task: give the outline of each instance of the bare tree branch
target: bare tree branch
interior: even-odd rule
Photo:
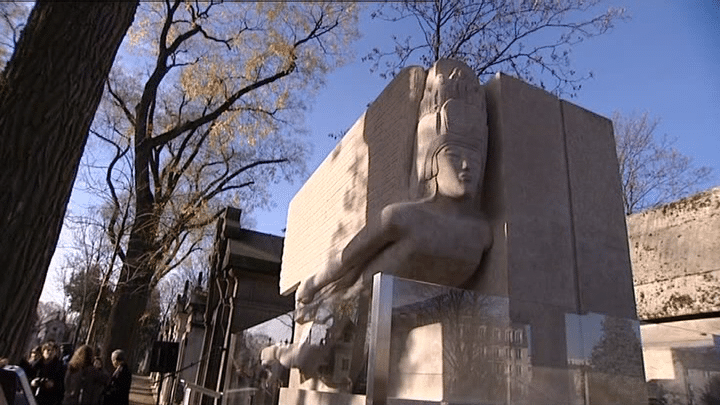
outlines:
[[[133,159],[128,163],[121,159],[112,165],[128,172],[131,199],[126,206],[121,189],[109,193],[116,206],[129,207],[129,231],[121,237],[123,262],[117,286],[117,300],[111,320],[111,341],[104,343],[108,348],[127,345],[134,327],[121,319],[130,312],[135,320],[150,297],[150,289],[163,277],[207,245],[207,227],[217,220],[218,213],[232,201],[248,212],[267,203],[268,184],[301,171],[304,148],[292,136],[302,123],[299,119],[310,92],[320,83],[325,72],[345,60],[347,42],[355,36],[356,16],[350,3],[271,3],[248,6],[244,3],[220,2],[186,2],[167,0],[163,4],[143,3],[141,7],[153,10],[131,35],[140,42],[150,38],[154,49],[148,49],[146,41],[137,49],[147,54],[148,73],[117,75],[108,93],[107,120],[97,122],[96,132],[108,139],[126,137],[132,149],[125,154]],[[120,71],[135,68],[118,65]],[[109,178],[117,183],[118,173]],[[114,147],[126,144],[116,140]]]
[[[491,75],[497,71],[510,70],[520,78],[544,86],[543,76],[549,73],[556,84],[552,90],[561,92],[568,87],[573,91],[577,90],[584,76],[577,77],[570,66],[569,50],[573,44],[604,33],[612,27],[613,23],[624,18],[624,10],[611,8],[604,11],[596,9],[601,0],[571,0],[567,1],[539,0],[528,2],[508,2],[500,0],[471,1],[467,0],[441,0],[423,1],[406,0],[383,3],[371,16],[388,21],[397,21],[412,17],[421,35],[407,35],[403,40],[393,35],[394,49],[385,51],[375,48],[362,59],[371,62],[371,71],[378,71],[382,77],[395,74],[413,58],[417,57],[419,61],[428,67],[438,59],[449,58],[460,59],[473,68],[479,76]]]
[[[660,122],[659,118],[650,117],[648,113],[624,115],[616,111],[612,117],[625,206],[626,213],[630,214],[649,208],[653,208],[684,197],[697,191],[699,186],[710,179],[711,169],[707,167],[694,167],[691,158],[682,154],[674,147],[675,139],[667,136],[658,137],[655,132]]]

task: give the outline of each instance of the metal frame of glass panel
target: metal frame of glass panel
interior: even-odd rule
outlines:
[[[386,405],[389,376],[389,370],[393,289],[394,277],[376,273],[373,278],[373,285],[370,320],[369,346],[366,403],[370,405]]]

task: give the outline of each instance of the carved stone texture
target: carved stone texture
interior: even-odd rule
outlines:
[[[347,350],[350,364],[347,377],[354,382],[362,368],[364,339],[367,320],[367,300],[372,275],[381,272],[406,278],[457,287],[470,279],[478,270],[484,252],[491,243],[490,228],[481,211],[479,198],[487,155],[488,130],[484,89],[471,69],[460,62],[441,59],[429,70],[425,85],[420,88],[414,69],[407,70],[393,82],[374,105],[386,106],[383,96],[388,94],[398,96],[402,114],[392,121],[400,133],[400,138],[391,132],[379,133],[367,124],[383,121],[384,117],[369,119],[381,111],[393,111],[386,108],[374,111],[372,106],[323,165],[348,170],[351,180],[343,184],[321,184],[323,169],[315,173],[291,204],[281,286],[282,291],[289,291],[300,281],[296,294],[298,305],[296,320],[299,324],[331,322],[336,330],[324,343],[326,352],[334,351],[336,358],[348,335],[354,336]],[[297,224],[316,227],[306,221],[318,211],[296,213],[294,205],[320,195],[330,195],[330,201],[338,202],[338,191],[343,195],[343,207],[327,214],[323,226],[337,229],[328,242],[329,232],[318,233],[320,245],[331,246],[322,265],[306,268],[312,272],[301,274],[294,266],[319,261],[306,252],[299,256],[295,242],[298,234],[308,235],[307,229],[296,230]],[[277,361],[297,366],[306,377],[320,376],[327,383],[342,381],[331,368],[323,376],[322,367],[316,364],[322,348],[302,341],[295,347],[277,348]],[[401,191],[384,188],[386,183],[372,180],[379,172],[394,180]],[[380,147],[383,139],[391,139],[398,153],[389,154]],[[316,352],[307,365],[301,361],[304,357],[293,353]],[[349,319],[345,314],[349,301],[358,312]],[[416,94],[423,94],[418,106]],[[360,209],[364,206],[366,210],[364,219]],[[310,241],[297,241],[297,247]],[[329,359],[330,367],[338,359]]]
[[[410,184],[415,183],[415,198],[410,201],[391,203],[381,209],[378,226],[366,226],[346,245],[339,260],[329,262],[326,267],[318,269],[301,283],[295,297],[303,305],[315,301],[315,294],[326,287],[334,291],[342,291],[357,283],[366,283],[356,289],[364,289],[374,273],[382,272],[411,279],[452,286],[457,286],[468,280],[478,269],[483,253],[490,244],[490,229],[480,210],[478,197],[482,183],[487,152],[487,120],[484,90],[473,71],[461,62],[450,60],[439,60],[428,72],[424,94],[421,101],[415,141],[414,171],[403,174],[413,178]],[[372,200],[369,192],[368,203]]]
[[[417,124],[417,114],[426,76],[424,69],[417,67],[410,67],[400,72],[358,120],[297,193],[290,203],[282,262],[280,294],[291,294],[301,281],[318,270],[340,260],[343,248],[363,229],[376,227],[379,223],[380,211],[389,204],[409,200],[409,173],[412,167],[414,137]]]
[[[500,73],[483,88],[466,66],[454,61],[440,61],[426,74],[416,67],[402,72],[379,97],[292,201],[283,260],[281,293],[297,292],[297,338],[309,325],[341,320],[319,350],[332,353],[340,336],[354,338],[354,346],[335,351],[325,366],[338,365],[339,353],[352,359],[347,379],[355,378],[367,320],[366,304],[369,279],[378,270],[396,276],[474,290],[486,295],[508,297],[510,322],[529,326],[532,336],[529,349],[532,353],[533,379],[528,390],[552,389],[547,398],[567,398],[574,389],[568,377],[566,314],[592,312],[622,318],[636,318],[620,188],[610,121],[562,100],[544,91]],[[317,383],[303,385],[291,379],[291,389],[321,387]],[[333,369],[333,382],[343,380]]]

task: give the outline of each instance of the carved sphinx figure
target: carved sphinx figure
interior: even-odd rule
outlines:
[[[488,130],[484,90],[473,71],[463,63],[452,60],[440,60],[429,70],[420,107],[416,136],[413,183],[417,184],[414,199],[389,205],[382,210],[379,228],[372,230],[363,229],[348,245],[343,252],[341,261],[313,274],[301,283],[296,292],[297,307],[296,323],[334,321],[333,329],[344,329],[349,324],[354,324],[357,344],[362,346],[367,322],[366,304],[373,274],[380,272],[405,278],[451,286],[460,286],[477,272],[484,252],[491,244],[490,228],[481,211],[479,198],[487,155]],[[319,348],[286,347],[275,351],[274,359],[284,365],[297,367],[310,376],[318,369],[316,362],[304,366],[299,355],[289,355],[304,351],[314,351],[316,361]],[[343,307],[337,303],[348,300],[360,300],[359,310],[350,316],[338,314],[333,308]],[[353,358],[363,348],[355,347]],[[328,352],[333,342],[326,342]]]
[[[312,303],[316,293],[326,287],[336,291],[351,287],[360,280],[366,281],[379,271],[406,278],[452,286],[459,286],[476,272],[483,253],[491,243],[489,226],[482,216],[478,199],[483,178],[487,152],[487,122],[484,90],[471,69],[462,63],[454,60],[440,60],[429,71],[420,110],[416,140],[417,195],[415,200],[388,205],[382,212],[379,230],[361,232],[344,250],[341,262],[316,273],[301,283],[296,293],[297,302],[304,305]]]

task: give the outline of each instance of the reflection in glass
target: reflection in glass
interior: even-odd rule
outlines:
[[[638,325],[637,321],[612,317],[595,313],[575,314],[556,307],[480,295],[473,292],[393,278],[391,299],[384,308],[388,313],[390,331],[386,394],[388,398],[469,404],[557,405],[568,404],[605,404],[704,405],[720,403],[720,319],[705,319]],[[276,404],[279,386],[287,387],[287,371],[281,367],[268,369],[261,367],[259,353],[271,344],[291,342],[293,318],[288,314],[235,335],[232,343],[229,388],[226,398],[232,404]],[[519,309],[533,306],[543,313],[559,313],[561,322],[547,326],[544,320],[533,317],[527,318],[531,324],[519,322],[516,313],[510,311],[513,304]],[[545,352],[554,348],[562,351],[563,364],[549,365],[540,360]],[[308,339],[321,346],[328,333],[327,326],[315,324]],[[349,357],[334,353],[332,368],[339,372],[352,366]],[[538,342],[549,337],[560,336],[556,346],[543,346]],[[644,359],[644,369],[639,355],[641,351]],[[368,377],[372,378],[374,371],[371,366]]]
[[[565,314],[566,329],[568,368],[571,374],[576,395],[586,403],[646,403],[647,394],[643,376],[642,349],[638,321],[613,317],[595,313],[580,314]]]
[[[562,308],[544,304],[487,296],[468,291],[392,277],[392,300],[386,306],[386,311],[391,311],[388,373],[371,369],[368,376],[369,382],[376,375],[387,376],[387,398],[469,404],[553,404],[646,404],[648,398],[643,373],[638,321],[610,317],[600,314],[573,314]],[[547,322],[556,319],[554,314],[559,314],[559,323]],[[559,363],[550,363],[555,358],[564,359]],[[561,352],[548,356],[547,350]],[[532,340],[536,334],[540,340]]]
[[[463,290],[395,278],[393,295],[388,396],[393,398],[471,403],[504,403],[509,400],[519,403],[527,394],[528,381],[532,378],[529,326],[511,322],[508,315],[508,299],[486,296]]]
[[[289,371],[281,367],[263,367],[261,363],[261,354],[264,349],[277,343],[289,344],[292,340],[293,326],[292,314],[288,313],[233,335],[231,344],[226,386],[224,393],[226,404],[269,405],[278,404],[278,395],[280,387],[287,386]]]
[[[694,404],[707,405],[720,404],[720,319],[714,318],[699,319],[647,324],[641,326],[645,372],[648,385],[649,403],[655,405],[677,405]]]

